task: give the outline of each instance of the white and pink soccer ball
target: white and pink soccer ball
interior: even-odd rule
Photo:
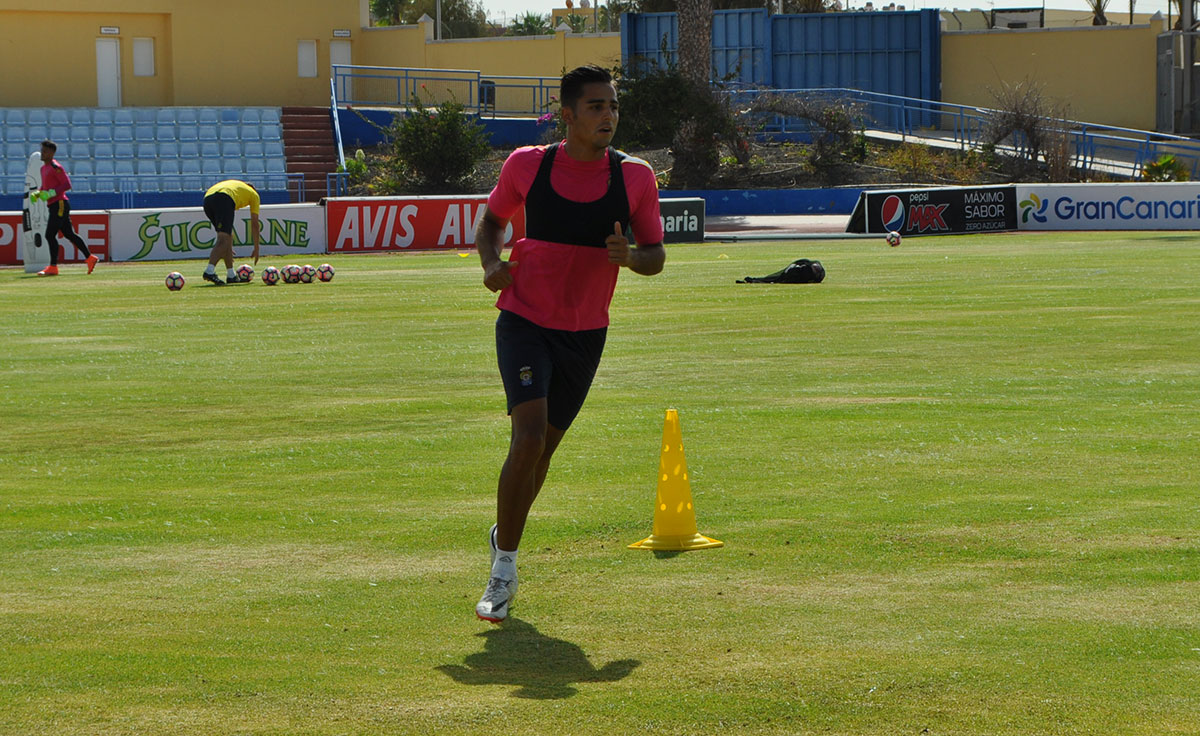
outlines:
[[[177,271],[173,271],[166,276],[165,281],[166,287],[171,291],[179,291],[185,286],[186,281],[183,275]]]
[[[901,235],[895,231],[889,231],[886,236],[885,239],[888,245],[892,247],[900,246],[901,240]]]
[[[332,280],[335,272],[333,267],[330,264],[326,263],[317,268],[316,273],[318,279],[323,282],[328,282]]]
[[[279,270],[274,266],[267,266],[262,273],[262,280],[267,285],[274,285],[279,282],[281,275]]]
[[[303,283],[312,283],[317,274],[317,268],[307,264],[301,267],[300,280]]]
[[[286,283],[292,284],[299,283],[302,271],[300,266],[293,264],[284,267],[281,271],[282,280]]]

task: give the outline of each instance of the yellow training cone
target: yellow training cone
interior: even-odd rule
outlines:
[[[669,409],[666,414],[664,425],[652,536],[630,545],[630,549],[677,551],[721,547],[723,542],[706,537],[698,533],[677,410]]]

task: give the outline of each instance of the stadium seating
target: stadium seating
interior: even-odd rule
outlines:
[[[22,194],[28,157],[46,137],[58,143],[57,157],[68,168],[76,192],[151,191],[188,191],[207,188],[214,177],[245,176],[267,187],[287,189],[286,164],[282,141],[281,109],[277,108],[162,107],[158,108],[0,108],[0,194]]]

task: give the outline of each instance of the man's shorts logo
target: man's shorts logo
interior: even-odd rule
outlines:
[[[1022,213],[1022,223],[1028,223],[1031,216],[1035,221],[1041,223],[1046,223],[1047,219],[1044,215],[1048,206],[1048,200],[1041,199],[1038,195],[1031,193],[1028,199],[1021,201],[1019,205]]]
[[[530,366],[525,366],[520,369],[519,377],[522,386],[530,386],[533,381],[533,374]]]

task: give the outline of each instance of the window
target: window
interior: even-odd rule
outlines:
[[[300,40],[298,43],[298,76],[303,77],[312,78],[317,76],[317,42],[314,40]]]
[[[134,76],[141,77],[155,77],[154,38],[134,38],[133,40],[133,56]]]

